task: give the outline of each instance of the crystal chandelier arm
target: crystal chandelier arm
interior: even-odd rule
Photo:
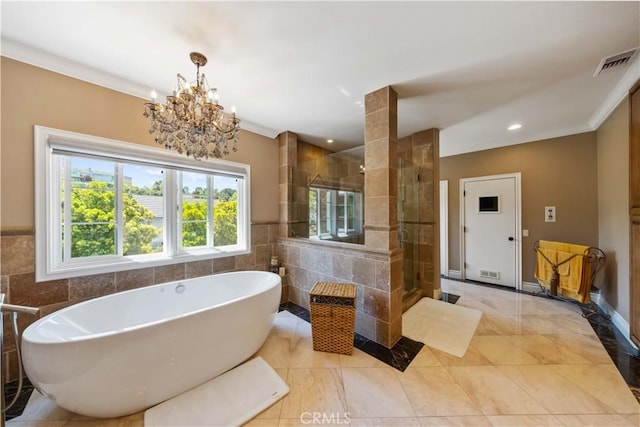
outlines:
[[[189,87],[188,81],[179,73],[177,75],[177,90],[178,92],[183,91],[187,88]]]

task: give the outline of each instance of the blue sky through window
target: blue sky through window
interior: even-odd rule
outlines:
[[[126,164],[125,169],[125,175],[131,179],[132,184],[138,187],[151,187],[153,183],[163,178],[162,173],[162,169],[148,166],[132,164]],[[95,172],[104,172],[108,174],[113,174],[112,162],[95,159],[73,156],[72,168],[87,169],[91,168]],[[237,190],[236,178],[223,177],[217,176],[214,180],[214,188],[220,190],[226,188]],[[201,185],[193,174],[185,174],[183,181],[183,186],[188,186],[191,191]]]

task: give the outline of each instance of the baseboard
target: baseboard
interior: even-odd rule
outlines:
[[[448,276],[446,277],[453,279],[461,279],[461,271],[455,270],[448,270]]]
[[[536,293],[541,291],[540,285],[538,283],[522,281],[522,291],[532,293]]]
[[[635,344],[630,337],[630,327],[628,322],[612,307],[601,297],[600,293],[592,293],[591,296],[592,301],[600,307],[604,312],[610,316],[613,324],[619,331],[631,346],[637,350],[639,349]]]

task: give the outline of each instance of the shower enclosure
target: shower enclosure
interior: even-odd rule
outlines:
[[[419,167],[402,157],[398,157],[397,171],[398,175],[398,193],[397,201],[398,223],[398,238],[400,247],[404,248],[403,263],[403,309],[406,310],[423,296],[421,282],[423,274],[421,261],[420,216],[420,182]]]

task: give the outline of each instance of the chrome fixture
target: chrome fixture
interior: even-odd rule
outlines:
[[[20,313],[33,315],[37,315],[41,311],[37,308],[10,304],[4,303],[5,297],[5,293],[0,293],[0,355],[3,353],[3,329],[3,317],[1,313],[7,312],[10,313],[12,322],[12,330],[14,335],[18,364],[19,374],[17,391],[12,401],[7,405],[5,405],[5,396],[4,391],[5,377],[5,368],[4,363],[0,363],[0,406],[1,410],[0,415],[0,427],[5,427],[5,412],[15,404],[22,390],[23,380],[23,368],[20,349],[20,337],[17,322],[17,314]],[[1,361],[4,362],[4,356]]]
[[[145,110],[142,116],[151,118],[149,133],[156,133],[155,142],[168,148],[196,159],[212,157],[220,158],[229,154],[229,143],[231,143],[233,152],[237,151],[237,146],[240,126],[233,107],[231,114],[224,113],[224,109],[218,102],[217,88],[210,88],[204,73],[200,74],[200,67],[206,65],[207,59],[203,54],[196,52],[190,52],[190,58],[197,68],[195,83],[189,84],[181,74],[177,73],[177,84],[173,90],[173,95],[166,97],[166,105],[156,102],[157,94],[153,90],[151,95],[152,101],[145,104]]]

